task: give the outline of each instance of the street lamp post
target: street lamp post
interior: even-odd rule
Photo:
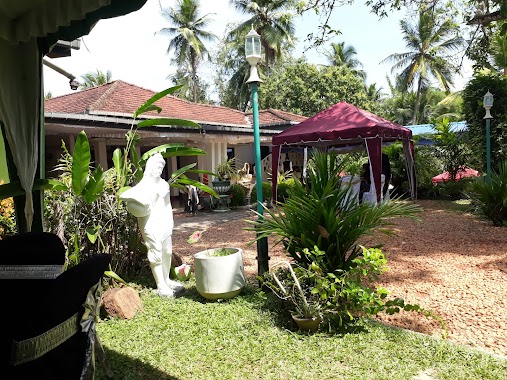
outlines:
[[[260,36],[257,32],[252,28],[246,37],[245,42],[245,51],[246,59],[250,65],[250,76],[246,83],[251,84],[252,104],[254,131],[255,163],[256,186],[257,206],[257,211],[259,215],[259,219],[263,218],[263,213],[262,174],[261,162],[260,141],[258,101],[258,85],[263,81],[259,78],[257,70],[257,64],[261,58],[261,51]],[[262,238],[257,241],[258,274],[261,275],[268,270],[269,262],[267,238]]]
[[[493,95],[489,91],[484,95],[483,102],[483,107],[485,108],[486,112],[484,119],[486,119],[486,153],[487,175],[488,182],[491,178],[491,153],[490,130],[490,120],[492,119],[492,115],[490,114],[490,110],[493,105]]]

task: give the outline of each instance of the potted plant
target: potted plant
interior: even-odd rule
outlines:
[[[230,211],[229,207],[230,201],[229,193],[231,186],[231,180],[236,176],[235,163],[235,158],[231,158],[218,164],[215,169],[215,174],[217,178],[212,183],[213,188],[219,195],[218,203],[216,206],[215,211]]]
[[[309,271],[296,265],[295,271],[293,267],[288,261],[283,261],[272,266],[270,269],[261,279],[262,284],[270,288],[277,297],[290,303],[293,309],[291,312],[292,318],[300,330],[316,332],[322,319],[322,310],[319,295],[313,292],[313,284],[314,280]]]
[[[220,163],[215,167],[215,171],[216,179],[212,182],[213,186],[219,193],[223,193],[227,192],[230,186],[230,181],[236,177],[237,175],[235,167],[235,159],[234,157]],[[223,187],[227,187],[226,191],[221,191]]]
[[[224,248],[210,248],[199,252],[194,255],[194,271],[196,283],[196,288],[200,295],[208,300],[229,299],[239,294],[245,286],[243,255],[242,249],[233,247],[226,247]],[[187,241],[193,243],[199,241],[204,231],[198,231],[193,233]]]

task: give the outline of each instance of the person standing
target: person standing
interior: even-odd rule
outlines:
[[[384,199],[389,188],[391,177],[391,167],[388,154],[382,153],[381,164],[381,174],[384,174],[385,178],[384,179],[384,185],[382,191],[383,197]]]

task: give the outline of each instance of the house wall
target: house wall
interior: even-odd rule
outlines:
[[[239,170],[244,164],[248,162],[249,163],[251,168],[252,168],[254,163],[255,163],[255,152],[253,143],[249,144],[247,144],[234,147],[235,149],[236,164]]]

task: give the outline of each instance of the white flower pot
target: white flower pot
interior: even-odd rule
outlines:
[[[242,249],[236,248],[225,248],[230,254],[223,256],[214,256],[209,254],[219,249],[210,249],[196,253],[194,256],[194,269],[196,281],[196,287],[201,296],[209,300],[226,299],[231,298],[240,293],[245,284],[243,258],[243,254]]]

